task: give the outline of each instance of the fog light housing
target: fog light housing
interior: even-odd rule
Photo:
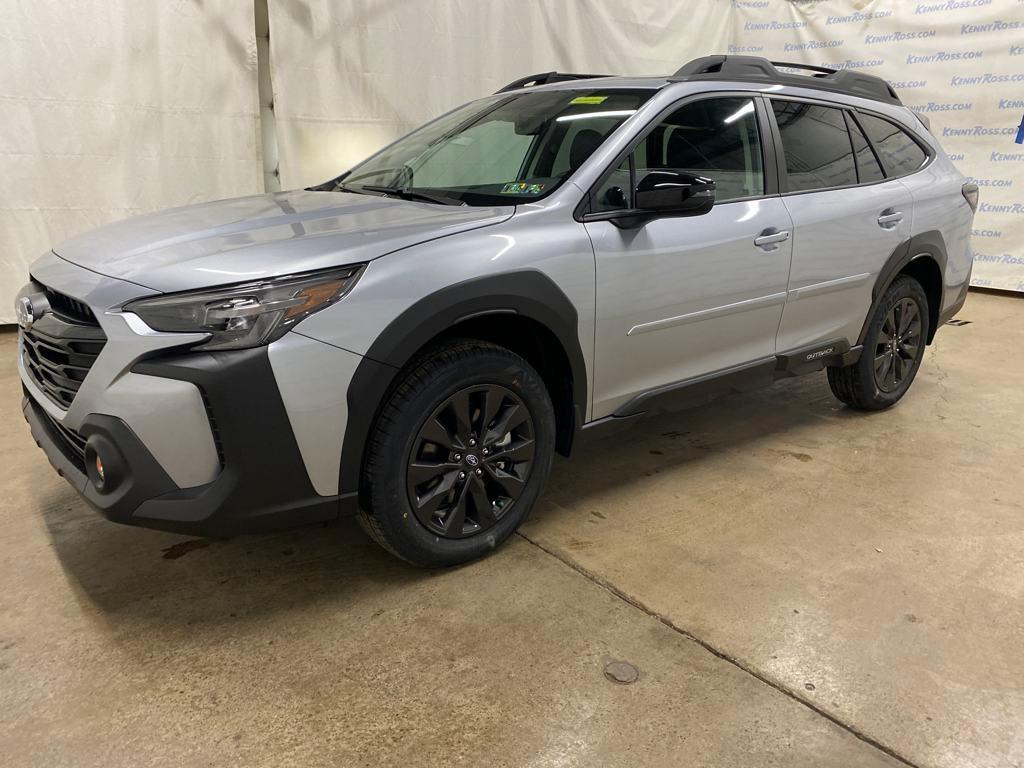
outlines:
[[[96,490],[105,493],[113,492],[126,474],[124,468],[124,461],[118,449],[109,439],[99,434],[94,434],[86,441],[85,452],[85,469],[89,480]]]

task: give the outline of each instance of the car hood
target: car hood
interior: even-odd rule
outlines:
[[[166,210],[113,223],[67,241],[53,250],[63,259],[93,271],[162,292],[188,290],[314,270],[369,260],[418,243],[500,222],[513,214],[514,206],[492,208],[443,205],[340,192],[317,192],[300,190],[217,201]]]

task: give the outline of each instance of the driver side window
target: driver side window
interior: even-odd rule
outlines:
[[[713,179],[717,184],[716,203],[765,194],[761,144],[754,100],[742,97],[723,97],[695,101],[681,107],[659,123],[637,146],[632,153],[595,191],[591,207],[592,212],[600,212],[627,209],[633,207],[633,190],[649,171],[668,169]]]

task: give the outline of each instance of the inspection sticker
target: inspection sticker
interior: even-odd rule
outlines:
[[[605,96],[580,96],[573,99],[570,103],[572,105],[594,105],[601,104],[608,98]]]
[[[543,190],[546,184],[540,183],[512,182],[504,185],[501,190],[501,194],[540,194]]]

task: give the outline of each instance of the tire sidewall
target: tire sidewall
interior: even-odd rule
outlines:
[[[374,460],[366,477],[368,506],[388,544],[400,556],[419,565],[438,567],[472,560],[490,553],[506,539],[527,516],[540,494],[551,467],[555,440],[555,422],[551,400],[540,376],[526,361],[507,351],[495,348],[479,348],[469,350],[470,358],[460,358],[431,371],[429,376],[418,375],[423,367],[410,372],[412,386],[408,391],[393,394],[382,414],[392,425],[374,446]],[[519,397],[531,415],[536,449],[528,480],[522,494],[494,526],[468,538],[448,539],[428,530],[415,515],[408,497],[406,483],[407,465],[418,433],[424,422],[443,401],[459,390],[481,384],[496,384],[506,387]]]

